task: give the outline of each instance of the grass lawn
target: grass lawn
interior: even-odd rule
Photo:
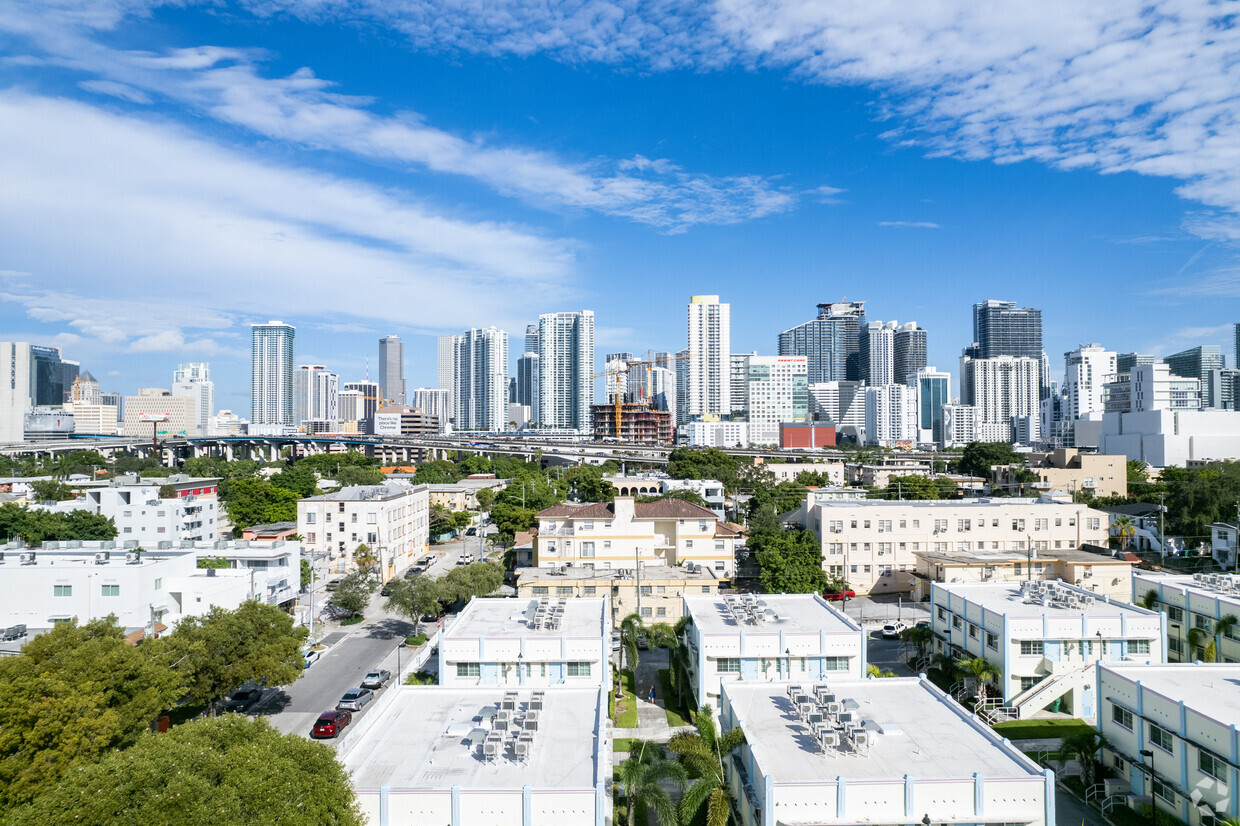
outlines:
[[[1042,720],[1035,719],[1031,720],[1016,720],[999,723],[992,727],[996,732],[1011,740],[1019,740],[1069,737],[1074,735],[1094,731],[1093,727],[1079,719],[1050,719]]]
[[[616,728],[638,728],[637,702],[634,692],[634,676],[632,671],[626,670],[621,673],[621,680],[623,688],[623,698],[615,702],[615,707],[613,717],[613,722]]]
[[[415,635],[407,636],[405,640],[406,645],[412,647],[419,647],[427,641],[427,635],[420,633]]]
[[[673,727],[693,724],[693,715],[685,706],[675,707],[672,706],[674,695],[670,681],[670,669],[659,669],[658,674],[661,694],[664,700],[666,716],[668,724]]]
[[[630,744],[636,741],[636,738],[614,738],[613,743],[613,752],[623,752],[627,753],[630,749]]]
[[[342,626],[350,626],[359,624],[364,621],[364,617],[361,615],[355,615],[341,620],[340,625]]]

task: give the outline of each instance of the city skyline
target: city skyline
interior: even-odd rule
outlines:
[[[679,349],[682,306],[688,295],[711,293],[732,304],[732,350],[775,355],[777,334],[812,319],[819,302],[865,300],[873,318],[916,321],[928,334],[927,362],[949,371],[971,336],[970,305],[994,297],[1043,310],[1045,347],[1056,377],[1064,354],[1083,343],[1164,355],[1215,343],[1231,354],[1240,185],[1225,163],[1235,109],[1218,96],[1238,33],[1191,14],[1157,18],[1101,9],[1089,17],[1036,9],[1017,19],[923,9],[908,24],[912,39],[892,49],[878,9],[843,22],[824,6],[769,40],[763,19],[746,6],[721,18],[687,7],[693,35],[627,38],[650,11],[633,12],[615,31],[598,21],[562,26],[556,4],[499,23],[444,9],[459,41],[402,19],[339,6],[303,18],[301,2],[288,0],[283,13],[256,17],[241,3],[223,14],[137,2],[74,15],[73,4],[8,3],[0,13],[0,37],[9,56],[0,97],[0,171],[14,183],[0,219],[6,338],[54,346],[92,370],[107,391],[162,385],[179,362],[210,361],[220,408],[244,409],[248,382],[247,326],[274,316],[298,327],[297,362],[326,365],[345,380],[379,377],[374,340],[392,333],[404,340],[407,387],[435,386],[435,336],[492,325],[515,336],[541,314],[593,307],[598,314],[596,353]],[[654,32],[683,31],[675,21],[646,21]],[[963,78],[999,78],[984,89]]]

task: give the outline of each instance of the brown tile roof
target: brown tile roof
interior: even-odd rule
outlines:
[[[614,517],[614,512],[610,503],[561,503],[538,512],[538,518],[591,518],[608,519]]]
[[[716,517],[713,511],[685,500],[673,497],[669,497],[651,502],[636,502],[634,506],[636,518],[646,518],[707,519],[714,521]]]
[[[740,536],[739,532],[732,529],[724,523],[717,523],[716,528],[715,537],[720,538],[732,538]]]

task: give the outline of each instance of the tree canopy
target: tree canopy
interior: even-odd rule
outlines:
[[[276,485],[272,482],[261,478],[241,478],[230,481],[227,486],[221,486],[221,498],[235,527],[241,529],[254,525],[285,521],[297,521],[297,502],[303,497],[293,490]]]
[[[814,593],[824,591],[833,583],[823,569],[823,559],[819,542],[813,531],[795,530],[784,532],[764,532],[751,537],[749,546],[759,568],[762,587],[768,593]]]
[[[94,826],[128,823],[149,826],[216,826],[222,824],[277,826],[328,824],[335,826],[360,826],[364,823],[345,772],[330,747],[293,734],[282,735],[265,721],[232,714],[183,724],[161,734],[144,733],[131,748],[110,752],[64,777],[58,785],[30,803],[9,813],[6,823],[17,826],[73,823]]]
[[[956,495],[956,486],[953,481],[944,477],[910,476],[898,476],[890,479],[886,488],[879,491],[872,491],[868,498],[877,498],[891,500],[901,499],[908,501],[948,499]]]
[[[328,601],[330,605],[351,615],[363,614],[369,603],[370,597],[374,590],[373,581],[360,571],[356,571],[347,575],[340,580]]]
[[[45,541],[86,540],[104,540],[113,539],[118,535],[113,519],[85,510],[76,510],[65,512],[56,512],[20,506],[14,503],[0,504],[0,540],[6,541],[18,536],[30,545],[38,545]]]
[[[390,583],[389,596],[385,603],[385,609],[394,613],[398,613],[415,621],[420,617],[427,614],[435,615],[440,612],[441,603],[446,601],[447,595],[439,579],[418,575],[412,577],[400,578]]]
[[[990,479],[992,475],[992,467],[998,465],[1008,465],[1016,463],[1023,463],[1023,457],[1015,451],[1010,443],[1002,442],[970,442],[965,448],[957,464],[958,472],[965,475]]]
[[[739,461],[733,456],[715,448],[691,448],[684,447],[675,449],[669,454],[667,472],[674,479],[713,479],[722,483],[727,492],[736,492],[739,482],[738,473]]]
[[[349,465],[341,468],[334,476],[335,480],[342,486],[369,485],[382,485],[387,481],[387,477],[376,468],[356,465]]]

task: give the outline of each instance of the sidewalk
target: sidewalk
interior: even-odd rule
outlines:
[[[689,726],[673,728],[668,725],[664,701],[658,677],[658,670],[668,668],[668,654],[666,649],[653,649],[640,652],[635,678],[635,688],[637,695],[638,728],[614,728],[614,737],[635,738],[651,742],[667,743],[675,733],[693,729]],[[650,685],[656,686],[656,699],[654,703],[648,701]]]

